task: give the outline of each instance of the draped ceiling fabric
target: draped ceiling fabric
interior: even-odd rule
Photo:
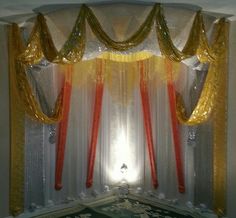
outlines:
[[[11,63],[11,75],[16,84],[12,85],[24,108],[28,115],[25,119],[25,151],[18,163],[23,167],[22,158],[25,158],[25,172],[21,169],[22,175],[12,174],[12,200],[17,190],[23,191],[21,186],[24,178],[25,190],[24,205],[26,209],[31,208],[33,203],[40,205],[49,205],[59,203],[93,193],[104,191],[104,185],[117,185],[123,178],[119,168],[125,163],[128,167],[126,179],[134,187],[142,186],[144,190],[151,190],[151,175],[146,148],[139,84],[140,77],[137,62],[143,59],[149,73],[147,77],[155,152],[159,183],[158,193],[164,193],[167,198],[177,198],[183,202],[196,200],[215,208],[219,214],[223,214],[225,207],[224,192],[225,180],[224,176],[225,156],[219,157],[219,153],[225,152],[225,133],[220,132],[219,122],[225,126],[224,95],[219,103],[215,100],[220,96],[219,87],[225,88],[221,81],[227,81],[225,68],[227,39],[227,22],[223,19],[218,19],[203,14],[198,10],[167,6],[153,5],[142,5],[116,4],[112,5],[81,6],[52,12],[44,15],[40,14],[34,19],[24,22],[22,34],[15,23],[10,30],[14,39],[10,40],[10,55],[15,58]],[[78,63],[73,66],[71,98],[63,173],[62,177],[63,187],[62,191],[54,191],[55,176],[57,124],[63,113],[63,90],[62,77],[67,68],[57,64]],[[186,190],[185,194],[178,194],[176,168],[173,144],[167,85],[169,79],[165,67],[165,61],[152,55],[157,56],[163,55],[173,62],[173,75],[177,97],[177,115],[182,124],[180,129]],[[93,104],[95,96],[96,66],[95,58],[103,59],[104,88],[101,118],[98,139],[92,190],[86,189],[87,157],[92,125]],[[208,191],[198,187],[202,187],[200,175],[195,179],[195,171],[200,172],[195,148],[190,141],[203,143],[212,133],[203,136],[198,133],[196,141],[191,135],[196,130],[186,125],[198,125],[208,120],[214,111],[213,121],[217,115],[218,123],[214,120],[214,131],[220,134],[215,138],[212,147],[216,160],[210,151],[207,157],[200,156],[203,163],[210,158],[214,159],[214,165],[205,166],[210,174],[204,181],[210,186]],[[209,66],[207,74],[198,84],[201,88],[195,90],[195,95],[199,96],[199,100],[194,106],[188,102],[197,101],[188,94],[195,88],[196,75],[195,66],[204,75],[205,65]],[[23,197],[18,194],[17,199],[11,201],[12,212],[16,214],[23,211]],[[19,38],[23,37],[28,43],[26,48]],[[205,148],[202,144],[197,150],[200,154]],[[181,61],[185,62],[189,67],[176,63]],[[216,104],[220,105],[219,110],[213,111]],[[203,195],[208,195],[211,200],[204,199]],[[15,149],[19,149],[16,144],[11,146]],[[11,113],[17,114],[14,107]],[[199,64],[196,55],[203,64]],[[117,43],[126,40],[124,43]]]

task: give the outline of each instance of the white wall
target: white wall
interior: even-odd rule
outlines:
[[[236,21],[232,21],[230,26],[229,47],[229,80],[228,103],[228,153],[227,151],[228,157],[228,186],[227,193],[228,195],[227,200],[228,208],[227,206],[228,216],[230,218],[235,218],[236,216]]]
[[[7,41],[6,26],[0,24],[0,218],[8,216],[9,206],[9,153],[10,149],[9,126],[9,92],[8,73],[7,50]]]

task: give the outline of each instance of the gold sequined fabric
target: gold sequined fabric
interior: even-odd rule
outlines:
[[[215,89],[213,85],[218,78],[218,70],[216,58],[218,49],[214,48],[220,46],[220,39],[214,41],[212,49],[210,48],[207,39],[202,15],[200,11],[197,12],[187,41],[182,51],[179,51],[174,45],[170,37],[169,31],[163,14],[163,10],[160,4],[155,4],[143,23],[133,35],[125,41],[117,42],[113,40],[105,33],[96,17],[88,6],[84,5],[82,6],[72,32],[60,51],[57,51],[55,47],[44,17],[41,13],[38,15],[33,29],[25,49],[22,49],[22,45],[18,56],[16,65],[18,80],[18,89],[26,110],[28,114],[41,122],[48,123],[57,122],[60,118],[61,114],[60,103],[60,97],[55,109],[54,117],[49,118],[42,113],[38,104],[33,95],[24,72],[27,65],[34,64],[40,61],[44,57],[51,62],[65,64],[67,63],[72,64],[81,61],[84,52],[86,39],[86,26],[85,22],[86,20],[97,38],[109,48],[118,51],[124,51],[140,44],[148,35],[155,20],[156,22],[156,32],[162,55],[171,60],[179,62],[196,54],[201,62],[211,62],[210,67],[204,88],[196,108],[188,120],[184,116],[184,107],[179,100],[177,105],[180,122],[190,125],[198,124],[205,121],[210,115],[214,104],[215,94]],[[22,40],[20,34],[15,34],[16,40],[20,44]],[[102,58],[111,56],[107,55]],[[207,106],[204,102],[208,102]],[[218,22],[222,25],[224,23]]]
[[[135,33],[126,40],[118,42],[111,39],[106,33],[90,8],[85,5],[82,6],[74,27],[68,39],[62,47],[61,51],[57,51],[55,47],[44,17],[41,13],[38,15],[33,29],[25,50],[19,57],[18,60],[26,64],[32,64],[36,63],[44,56],[47,60],[51,62],[64,64],[68,63],[72,64],[81,61],[84,52],[86,39],[86,19],[95,36],[107,47],[115,51],[125,51],[138,45],[144,41],[150,32],[153,25],[156,23],[156,30],[158,41],[162,54],[168,58],[175,61],[180,61],[195,55],[197,55],[202,62],[210,61],[214,59],[214,53],[212,54],[209,48],[202,16],[201,11],[197,12],[193,24],[187,41],[182,51],[178,50],[174,45],[171,39],[167,25],[163,14],[163,10],[160,4],[155,4],[145,20]]]
[[[226,25],[225,19],[221,19],[215,26],[214,35],[215,35],[213,43],[211,49],[211,53],[215,55],[216,58],[212,61],[211,60],[207,75],[200,97],[196,106],[190,116],[191,117],[186,116],[185,108],[182,101],[180,96],[177,94],[177,115],[179,120],[182,124],[189,125],[196,125],[204,122],[208,120],[211,115],[213,110],[216,106],[216,101],[218,93],[221,92],[220,86],[221,82],[221,78],[224,71],[222,71],[222,67],[225,68],[224,64],[222,65],[222,60],[225,58],[224,55],[227,50],[226,45],[227,38],[225,37]]]
[[[21,62],[16,60],[17,58],[17,53],[22,51],[24,47],[22,41],[20,37],[20,30],[17,25],[13,25],[12,28],[13,34],[15,39],[13,42],[13,46],[15,49],[15,55],[12,57],[15,69],[15,75],[16,85],[18,92],[18,94],[21,100],[21,104],[24,109],[30,117],[37,121],[49,124],[55,123],[61,120],[63,107],[62,109],[62,94],[60,94],[57,100],[52,116],[50,117],[43,113],[43,112],[33,93],[32,89],[28,81],[26,73],[26,66],[22,63]]]
[[[220,217],[226,215],[226,181],[227,147],[227,77],[227,59],[228,37],[228,24],[223,17],[216,25],[214,32],[215,37],[211,49],[215,56],[215,60],[210,63],[210,65],[204,86],[197,104],[190,117],[186,117],[186,112],[183,103],[182,97],[177,92],[177,114],[180,122],[186,125],[196,125],[206,121],[212,114],[213,118],[213,136],[214,140],[213,149],[213,203],[215,211]]]
[[[214,209],[220,217],[225,216],[226,212],[226,208],[227,178],[227,125],[227,94],[228,90],[227,86],[228,82],[228,77],[227,68],[228,64],[227,60],[228,52],[226,48],[228,48],[228,43],[229,23],[226,23],[222,18],[222,27],[219,22],[219,27],[221,30],[222,44],[218,49],[218,66],[219,75],[217,95],[215,105],[213,112],[213,128],[214,132],[213,157],[213,203]]]

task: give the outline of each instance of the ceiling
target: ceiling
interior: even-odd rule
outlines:
[[[52,4],[70,4],[93,3],[100,3],[105,1],[103,0],[0,0],[0,17],[4,17],[23,14],[32,13],[32,9],[42,6]],[[161,0],[157,2],[166,3],[184,3],[197,5],[201,7],[205,11],[213,12],[218,13],[228,14],[235,15],[230,18],[232,20],[236,20],[236,0]],[[104,2],[107,2],[113,3],[118,2],[139,3],[144,2],[153,2],[149,0],[130,0],[124,1],[110,0]]]

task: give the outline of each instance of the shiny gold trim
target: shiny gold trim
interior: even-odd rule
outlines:
[[[119,54],[112,52],[104,52],[96,58],[100,58],[113,61],[120,62],[134,62],[143,60],[148,59],[154,56],[153,55],[153,54],[149,52],[143,51],[141,52],[137,52],[130,54],[125,55],[121,54]]]

